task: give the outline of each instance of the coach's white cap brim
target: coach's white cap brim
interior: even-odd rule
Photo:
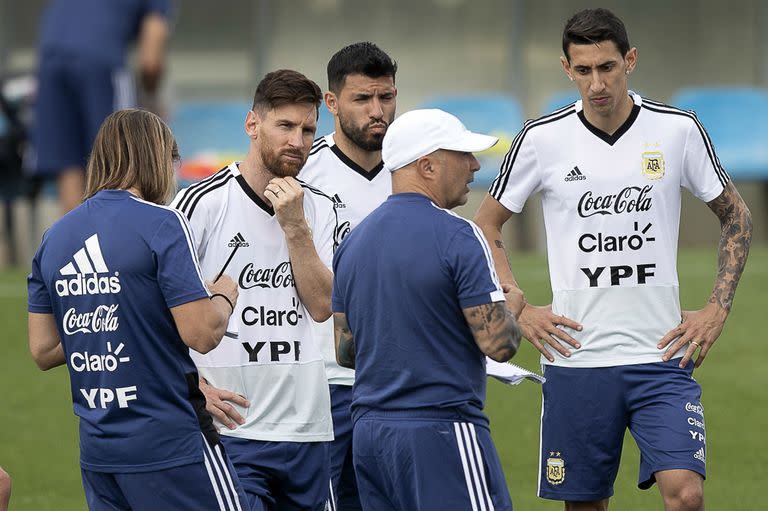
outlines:
[[[440,149],[464,152],[477,152],[486,150],[495,145],[498,141],[497,137],[471,132],[455,116],[438,109],[423,109],[406,112],[396,119],[389,127],[384,138],[382,148],[382,157],[385,166],[391,173],[411,163]]]

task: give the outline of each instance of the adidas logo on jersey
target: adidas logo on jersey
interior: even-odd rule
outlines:
[[[334,208],[338,209],[342,209],[346,208],[346,206],[344,202],[343,202],[338,194],[336,194],[331,197],[332,201],[334,204]]]
[[[101,251],[97,233],[85,240],[85,246],[76,252],[73,256],[74,261],[68,263],[60,269],[59,273],[66,278],[55,280],[55,288],[58,296],[74,296],[108,294],[120,293],[121,289],[117,271],[113,276],[98,276],[109,272]]]
[[[587,178],[579,169],[576,165],[566,176],[564,179],[566,182],[575,181],[586,180]]]
[[[702,447],[692,456],[696,459],[704,463],[706,463],[706,459],[704,447]]]
[[[249,247],[249,243],[245,240],[242,234],[238,232],[230,241],[228,244],[228,248],[241,247]]]

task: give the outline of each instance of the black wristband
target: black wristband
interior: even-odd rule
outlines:
[[[231,315],[234,311],[234,305],[232,301],[225,295],[220,293],[215,293],[208,297],[212,300],[215,297],[220,297],[224,298],[226,302],[227,302],[231,309]]]

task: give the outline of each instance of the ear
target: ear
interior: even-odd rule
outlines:
[[[328,109],[334,116],[338,114],[338,106],[337,97],[335,93],[329,91],[324,94],[324,100],[325,104]]]
[[[634,71],[637,64],[637,47],[632,47],[625,56],[626,71],[627,75]]]
[[[565,56],[561,56],[560,59],[561,64],[565,73],[568,77],[570,81],[574,80],[569,62]]]
[[[416,162],[415,168],[418,174],[425,180],[430,181],[435,179],[437,170],[436,161],[433,152],[432,154],[419,158]]]
[[[250,110],[246,115],[245,124],[245,131],[249,138],[253,139],[257,139],[258,129],[261,122],[260,116],[254,110]]]

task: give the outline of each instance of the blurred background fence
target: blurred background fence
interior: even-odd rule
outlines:
[[[571,101],[576,94],[560,68],[561,32],[565,20],[576,10],[596,4],[565,0],[225,0],[178,0],[162,95],[168,117],[178,137],[185,163],[181,181],[195,180],[244,152],[248,144],[241,127],[256,83],[269,70],[286,67],[300,70],[326,88],[325,68],[328,58],[341,47],[356,40],[373,40],[398,61],[398,112],[421,106],[439,106],[458,114],[473,129],[488,131],[500,137],[502,143],[480,159],[484,165],[464,214],[472,215],[506,150],[525,119],[535,117]],[[755,217],[755,240],[764,244],[768,172],[768,2],[757,0],[650,0],[640,3],[623,0],[606,0],[599,4],[615,11],[626,22],[631,43],[639,49],[638,71],[631,78],[630,87],[651,98],[697,111],[711,134],[724,167],[734,176]],[[24,113],[24,88],[8,78],[30,76],[35,70],[38,19],[45,6],[45,0],[0,0],[0,72],[6,91]],[[11,171],[3,167],[0,187],[5,205],[0,261],[26,264],[43,228],[57,216],[55,201],[44,199],[33,209],[24,198],[27,187],[18,180],[5,178]],[[715,217],[686,192],[680,243],[712,246],[720,233]],[[538,199],[534,197],[505,234],[512,249],[543,250],[543,225]],[[332,118],[322,111],[318,136],[332,130]],[[13,124],[0,119],[0,138],[11,133]]]

